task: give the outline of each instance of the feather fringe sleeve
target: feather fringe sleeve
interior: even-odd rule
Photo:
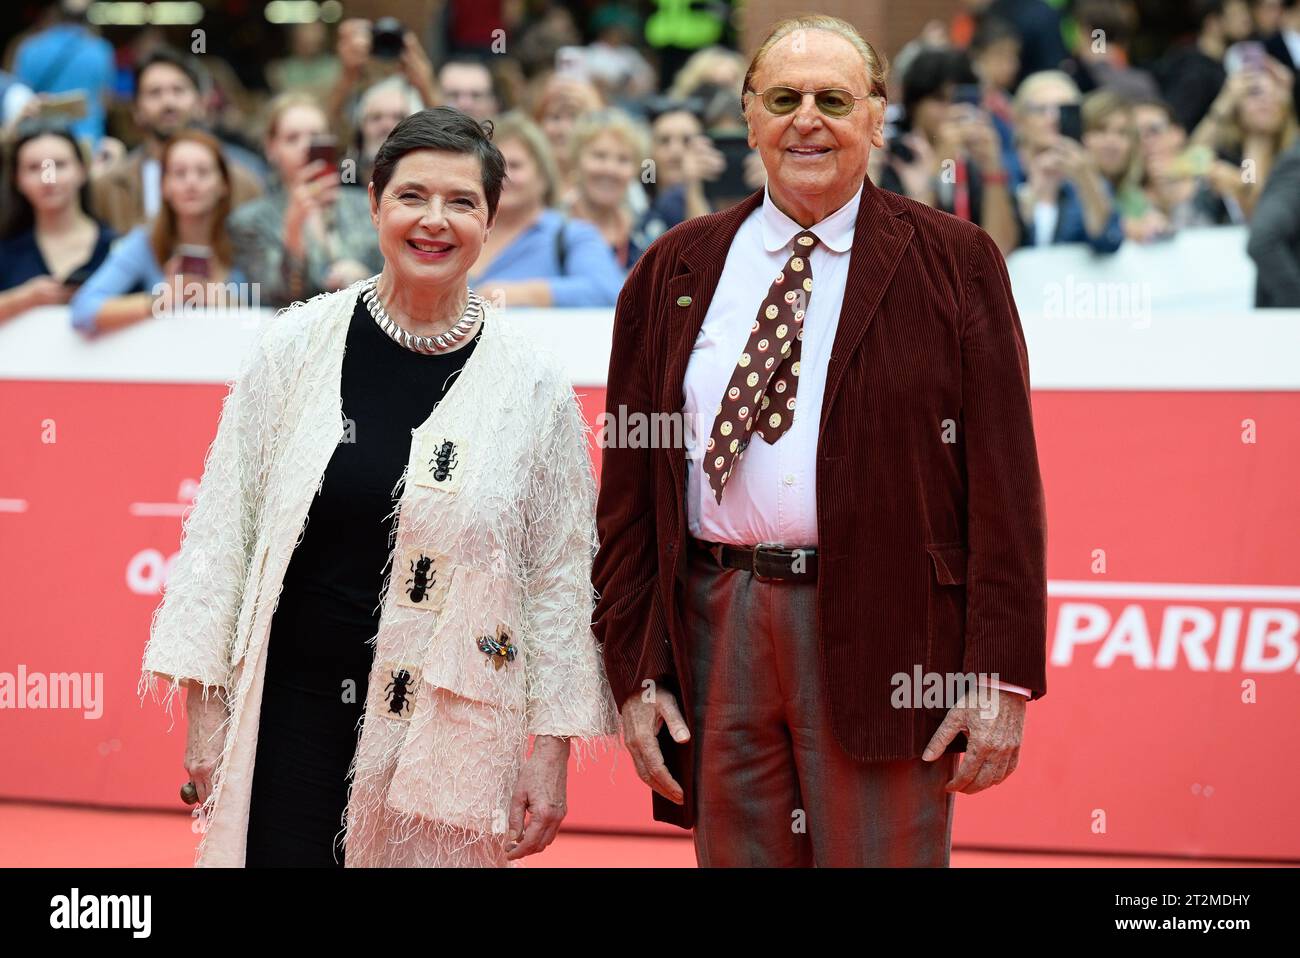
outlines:
[[[552,409],[538,438],[525,515],[525,542],[527,569],[524,622],[527,669],[527,721],[529,734],[574,738],[578,752],[597,753],[610,745],[609,737],[617,733],[617,713],[604,670],[601,651],[591,629],[593,595],[590,574],[597,543],[595,521],[596,488],[589,455],[590,432],[577,397],[564,375],[556,370],[548,404]]]
[[[170,683],[162,704],[170,715],[173,698],[188,679],[201,687],[204,698],[214,691],[226,692],[231,664],[231,653],[266,483],[266,450],[277,421],[278,397],[284,389],[267,344],[268,323],[260,331],[223,403],[216,436],[207,453],[195,505],[184,520],[181,549],[170,573],[161,602],[153,615],[137,690],[142,703],[147,693],[157,702],[159,678]]]

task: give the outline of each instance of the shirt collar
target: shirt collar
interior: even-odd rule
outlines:
[[[865,183],[842,207],[809,228],[823,245],[836,252],[846,252],[851,248],[858,211]],[[764,246],[767,251],[774,252],[787,248],[795,236],[804,229],[775,205],[765,185],[762,209],[762,230]]]

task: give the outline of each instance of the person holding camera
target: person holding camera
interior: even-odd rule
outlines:
[[[903,125],[907,132],[891,144],[889,160],[881,171],[880,186],[982,226],[994,238],[1004,255],[1019,245],[1019,230],[1009,186],[1010,177],[1003,164],[1001,139],[989,115],[978,105],[983,96],[964,52],[929,49],[917,55],[905,73],[903,84]],[[954,92],[959,89],[965,92],[961,102],[954,102]]]
[[[270,106],[264,149],[277,174],[267,194],[231,213],[227,226],[238,263],[251,282],[260,283],[262,300],[273,308],[304,299],[323,291],[339,289],[379,272],[384,263],[370,222],[368,201],[363,190],[342,189],[335,140],[329,135],[326,114],[311,95],[291,92],[276,98]]]
[[[713,211],[704,189],[705,182],[717,180],[726,171],[726,158],[704,131],[699,101],[666,99],[651,103],[651,153],[654,175],[645,185],[648,202],[633,231],[633,242],[643,250],[663,233],[682,222]]]
[[[122,328],[155,316],[158,312],[217,305],[216,293],[245,282],[243,271],[233,264],[231,241],[224,228],[231,204],[232,176],[218,140],[207,132],[188,128],[173,135],[162,148],[161,209],[151,223],[140,225],[116,242],[101,266],[85,282],[70,301],[72,326],[86,335]]]
[[[0,322],[36,307],[66,303],[80,280],[103,264],[115,232],[89,215],[88,167],[73,134],[65,125],[26,120],[21,126],[9,154],[6,174],[8,219],[0,236]]]
[[[341,68],[338,78],[327,99],[326,110],[332,125],[341,142],[350,142],[356,135],[355,125],[348,121],[357,115],[359,102],[368,90],[380,81],[395,76],[403,78],[416,91],[423,107],[432,107],[440,101],[435,75],[431,62],[415,35],[394,18],[386,17],[374,21],[362,18],[349,18],[340,23],[337,36],[337,55]],[[381,144],[393,126],[389,126],[376,142]]]
[[[1021,222],[1021,244],[1028,247],[1070,243],[1087,243],[1096,253],[1112,253],[1123,243],[1123,229],[1119,213],[1108,185],[1091,154],[1081,145],[1080,94],[1073,80],[1061,71],[1044,71],[1027,77],[1018,89],[1014,102],[1017,144],[1024,180],[1016,188],[1017,209]]]
[[[1285,66],[1270,57],[1262,56],[1233,71],[1202,121],[1191,133],[1189,145],[1208,147],[1216,157],[1207,174],[1215,191],[1237,207],[1240,213],[1232,218],[1240,222],[1249,220],[1277,157],[1288,149],[1300,132],[1292,102],[1293,76]]]

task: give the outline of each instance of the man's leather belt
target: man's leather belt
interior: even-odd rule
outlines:
[[[711,552],[716,560],[724,567],[751,572],[759,581],[815,582],[817,577],[817,554],[815,548],[786,548],[775,544],[763,543],[751,548],[697,540],[700,546]]]

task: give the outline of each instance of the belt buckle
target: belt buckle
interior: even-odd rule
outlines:
[[[781,543],[771,542],[760,542],[754,547],[753,568],[753,576],[759,581],[764,582],[783,581],[780,577],[770,576],[759,572],[759,552],[766,552],[769,554],[773,551],[787,551]]]

